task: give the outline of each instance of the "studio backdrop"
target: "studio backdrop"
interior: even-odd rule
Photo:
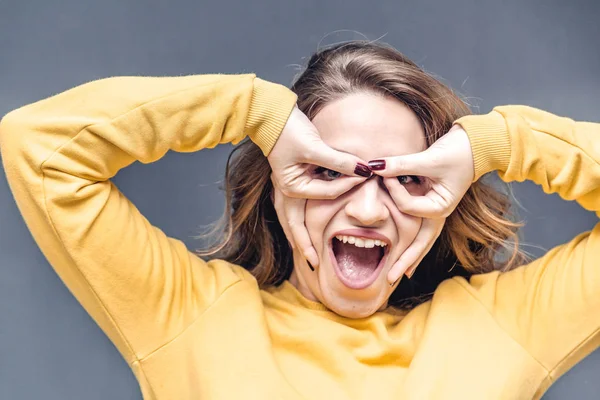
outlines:
[[[182,75],[206,73],[255,73],[260,77],[287,85],[317,47],[341,41],[364,38],[388,42],[467,97],[475,112],[487,112],[496,105],[525,104],[579,120],[600,121],[600,2],[595,0],[417,1],[369,1],[347,0],[164,1],[118,0],[88,1],[0,0],[0,114],[91,80],[116,75]],[[141,399],[136,380],[119,353],[61,282],[35,244],[20,215],[2,172],[0,176],[0,399],[12,400],[45,399]],[[119,173],[114,182],[152,223],[171,236],[182,239],[191,250],[201,245],[194,237],[202,226],[215,221],[223,211],[224,197],[219,188],[230,146],[193,154],[170,153],[152,165],[135,164]],[[597,218],[575,204],[544,193],[532,183],[513,184],[514,195],[520,202],[519,214],[526,223],[523,233],[526,250],[536,256],[594,226]],[[546,394],[543,399],[600,399],[600,351],[595,352],[560,379]]]

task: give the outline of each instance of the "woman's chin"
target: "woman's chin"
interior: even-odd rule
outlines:
[[[314,271],[310,271],[309,267],[301,256],[295,254],[295,267],[290,278],[290,283],[296,287],[308,300],[320,302],[330,310],[343,317],[356,319],[365,318],[386,307],[388,299],[391,294],[391,289],[385,278],[386,274],[382,272],[378,278],[367,287],[360,289],[351,288],[341,281],[330,262],[322,262]]]
[[[320,289],[323,304],[332,311],[341,316],[349,318],[364,318],[369,316],[386,306],[389,295],[386,295],[390,289],[389,285],[384,285],[378,280],[374,282],[370,287],[363,289],[353,289],[349,288],[339,281],[334,273],[320,280]]]
[[[355,319],[364,318],[371,316],[381,308],[381,305],[375,302],[365,302],[364,300],[358,301],[350,301],[343,299],[332,299],[332,301],[327,301],[330,299],[324,299],[326,305],[330,310],[343,317]]]

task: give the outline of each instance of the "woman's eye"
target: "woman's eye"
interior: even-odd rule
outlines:
[[[325,180],[329,181],[334,180],[342,176],[343,174],[339,172],[329,169],[322,167],[317,167],[314,171],[314,175],[324,180]]]
[[[421,180],[422,179],[417,176],[411,175],[404,175],[396,177],[401,184],[406,185],[412,183],[417,184],[417,185],[421,184]]]

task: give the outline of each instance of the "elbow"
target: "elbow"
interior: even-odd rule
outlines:
[[[5,115],[0,121],[0,152],[4,161],[8,153],[10,145],[12,141],[10,136],[14,136],[12,132],[15,130],[14,127],[16,123],[15,119],[19,119],[14,117],[14,111]]]
[[[22,154],[26,149],[27,145],[26,141],[27,119],[18,109],[5,115],[0,121],[0,154],[6,173],[19,159],[23,159]]]

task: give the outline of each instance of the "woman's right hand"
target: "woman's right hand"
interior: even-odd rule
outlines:
[[[317,130],[312,123],[299,109],[295,107],[268,158],[272,171],[272,181],[278,198],[274,203],[281,224],[292,246],[299,249],[307,260],[314,266],[318,265],[319,260],[304,224],[304,211],[306,199],[333,199],[344,193],[363,181],[372,174],[365,161],[353,155],[337,151],[326,145],[322,140]],[[315,165],[327,168],[341,173],[346,176],[334,181],[326,181],[314,178],[311,173]]]

